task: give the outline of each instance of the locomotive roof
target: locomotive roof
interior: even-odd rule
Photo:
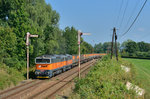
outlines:
[[[55,58],[60,57],[58,58],[67,57],[71,57],[72,55],[67,54],[65,55],[43,55],[35,58]]]
[[[55,56],[52,55],[44,55],[40,56],[35,58],[51,58]]]

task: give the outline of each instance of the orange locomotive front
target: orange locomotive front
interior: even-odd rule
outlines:
[[[37,79],[38,78],[49,78],[55,75],[65,71],[71,68],[73,60],[72,62],[72,56],[70,55],[44,55],[39,57],[38,56],[35,60],[36,66],[35,74]]]

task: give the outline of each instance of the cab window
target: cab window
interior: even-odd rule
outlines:
[[[36,63],[50,63],[50,59],[36,59]]]

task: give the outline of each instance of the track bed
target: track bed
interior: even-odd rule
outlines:
[[[0,99],[41,99],[45,98],[52,99],[54,98],[61,93],[64,88],[71,83],[73,83],[74,78],[78,76],[78,68],[77,66],[73,68],[72,69],[67,71],[52,78],[48,79],[39,80],[37,79],[38,80],[33,80],[21,85],[15,87],[4,91],[0,92]],[[92,60],[90,61],[85,63],[81,65],[81,76],[84,76],[87,72],[91,66],[93,66],[94,63],[96,63],[96,60]]]

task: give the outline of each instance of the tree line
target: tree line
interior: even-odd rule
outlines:
[[[150,58],[150,43],[147,43],[143,41],[139,42],[137,42],[130,40],[126,40],[128,41],[123,42],[120,49],[121,55],[125,57],[130,57],[145,58]]]
[[[34,64],[34,58],[41,55],[46,54],[77,54],[78,52],[77,35],[77,31],[78,30],[73,27],[67,27],[63,30],[59,28],[59,21],[60,17],[59,13],[55,10],[53,10],[50,4],[46,4],[45,0],[0,0],[0,63],[5,64],[10,67],[16,68],[16,69],[20,70],[26,66],[26,44],[25,46],[26,38],[26,33],[29,32],[32,34],[36,34],[39,35],[39,38],[34,38],[30,39],[30,64]],[[81,38],[82,42],[81,47],[82,48],[81,53],[92,53],[93,51],[93,46],[86,42]]]
[[[145,58],[150,58],[150,43],[147,43],[143,41],[139,42],[136,42],[132,40],[126,40],[128,41],[124,41],[122,44],[118,43],[117,44],[119,54],[123,57],[130,57]],[[94,52],[97,53],[110,53],[111,51],[111,42],[105,42],[103,43],[95,44],[94,48]],[[113,49],[115,54],[115,47]]]
[[[111,49],[112,42],[106,42],[102,43],[96,44],[94,46],[94,52],[97,53],[110,53]],[[117,48],[120,49],[120,44],[121,43],[117,42]],[[115,46],[113,46],[113,49],[115,53]],[[115,45],[115,44],[114,43],[114,45]]]

